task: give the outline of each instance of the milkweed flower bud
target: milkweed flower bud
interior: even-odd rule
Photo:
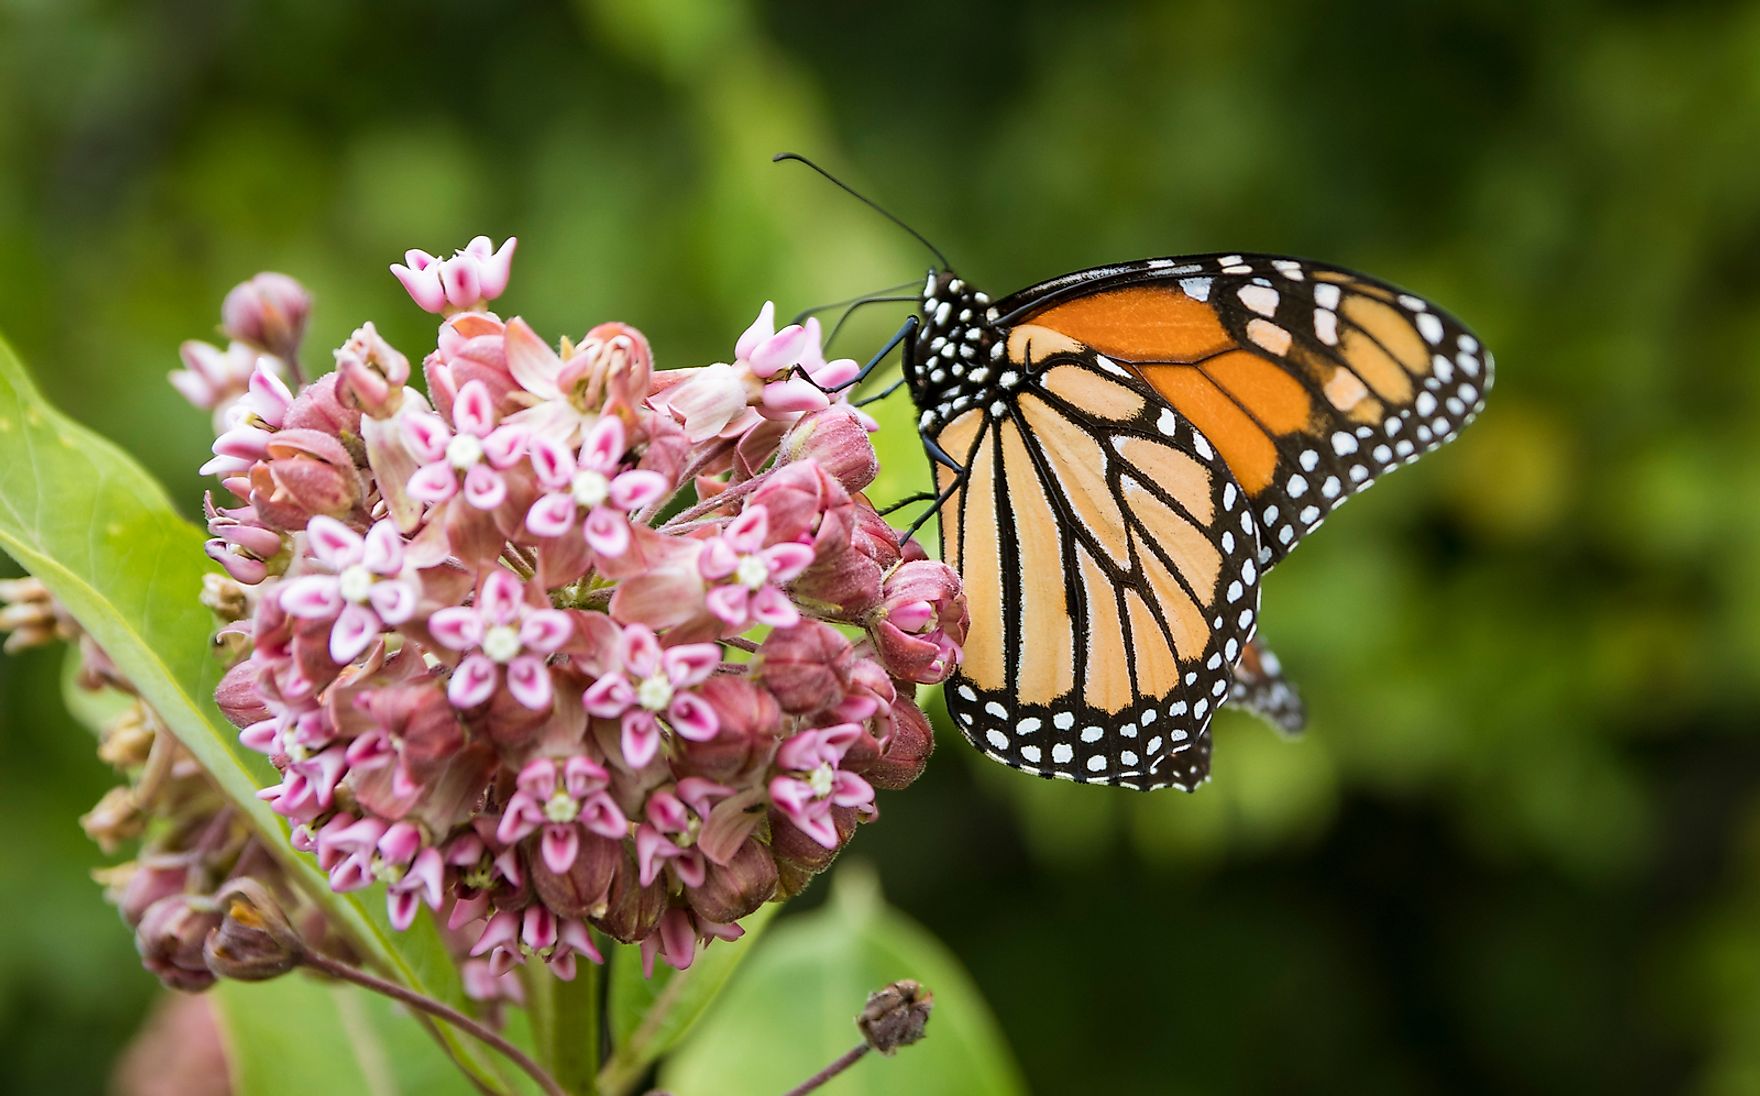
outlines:
[[[922,684],[934,684],[947,679],[957,664],[969,622],[963,591],[957,573],[942,563],[925,560],[904,561],[887,576],[882,603],[868,621],[869,631],[882,662],[893,675]]]
[[[212,898],[178,894],[158,900],[145,910],[136,929],[136,946],[145,967],[169,988],[192,992],[208,989],[217,978],[208,968],[204,954],[207,935],[218,926],[221,917]]]
[[[304,956],[304,944],[279,904],[260,883],[248,878],[233,880],[223,887],[215,899],[220,915],[219,924],[206,936],[202,955],[207,968],[216,976],[245,981],[262,981],[282,975],[300,964]]]
[[[230,338],[252,345],[288,363],[295,362],[311,308],[311,297],[298,282],[284,274],[266,272],[259,274],[237,286],[228,293],[222,305],[222,328]]]
[[[908,979],[893,983],[870,995],[857,1023],[868,1045],[882,1054],[890,1056],[900,1047],[911,1045],[924,1037],[927,1022],[933,1006],[933,994],[916,982]]]

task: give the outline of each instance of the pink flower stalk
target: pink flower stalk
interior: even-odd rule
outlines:
[[[812,548],[789,542],[766,545],[769,528],[767,509],[760,505],[749,506],[717,536],[706,543],[697,563],[701,574],[712,583],[721,583],[708,592],[708,610],[732,629],[742,630],[754,623],[775,627],[788,627],[800,621],[800,613],[781,588],[800,574],[813,560]]]
[[[620,641],[609,655],[614,668],[601,675],[581,697],[586,711],[597,717],[620,720],[623,758],[632,769],[644,768],[658,753],[661,737],[661,715],[676,734],[691,741],[713,740],[719,728],[718,713],[691,690],[709,678],[721,664],[721,649],[715,644],[686,644],[663,649],[654,632],[641,624],[625,626]]]
[[[610,779],[605,769],[585,755],[576,755],[560,763],[541,758],[528,763],[518,775],[518,791],[509,801],[496,835],[502,843],[513,844],[542,829],[541,852],[545,864],[555,873],[567,872],[573,865],[580,848],[581,830],[620,840],[628,834],[628,821],[606,790]]]
[[[317,515],[306,528],[306,544],[315,563],[326,571],[294,578],[278,588],[279,604],[291,615],[301,619],[333,622],[329,643],[330,656],[339,664],[351,663],[385,630],[407,622],[414,614],[421,594],[419,583],[407,575],[403,540],[389,519],[376,523],[364,537],[335,519]]]
[[[862,777],[841,767],[850,749],[864,737],[860,725],[842,724],[832,727],[806,730],[786,740],[779,749],[775,765],[785,773],[774,778],[769,786],[772,801],[783,816],[819,844],[832,850],[838,846],[838,834],[830,816],[832,807],[864,808],[872,805],[875,791]]]
[[[620,470],[627,450],[624,424],[616,417],[604,417],[590,430],[579,454],[542,437],[533,440],[530,455],[539,484],[548,491],[529,510],[525,527],[536,536],[551,538],[566,536],[580,524],[586,544],[603,557],[621,557],[631,545],[629,514],[664,499],[670,492],[670,482],[657,471],[635,468]]]
[[[444,260],[415,248],[406,252],[404,264],[392,264],[390,268],[418,306],[426,311],[439,314],[475,310],[505,293],[517,238],[509,237],[497,251],[488,236],[477,236],[463,249]]]
[[[402,418],[405,442],[422,465],[408,481],[407,491],[414,499],[432,504],[444,503],[460,493],[468,504],[480,510],[493,510],[508,498],[508,486],[504,474],[518,464],[526,452],[528,440],[525,430],[509,425],[497,426],[499,418],[487,385],[472,380],[459,391],[452,407],[453,426],[449,428],[438,416],[417,412]]]
[[[572,620],[562,611],[534,607],[524,600],[518,578],[504,569],[491,569],[481,577],[474,606],[441,608],[429,618],[428,628],[441,647],[464,654],[448,681],[448,698],[461,709],[484,705],[503,683],[514,700],[527,709],[538,711],[550,707],[554,693],[547,657],[562,647],[572,633]]]
[[[547,344],[523,321],[481,311],[506,288],[513,248],[481,238],[446,260],[415,251],[393,269],[421,307],[446,316],[422,360],[427,394],[410,385],[410,361],[365,323],[335,353],[336,373],[293,388],[246,343],[292,351],[305,318],[287,285],[258,279],[227,306],[234,349],[187,347],[177,388],[219,418],[211,472],[237,504],[208,501],[209,551],[234,577],[223,647],[235,661],[215,695],[245,744],[271,758],[280,779],[261,793],[339,891],[383,885],[393,924],[408,927],[424,907],[445,913],[474,996],[503,1001],[519,992],[507,974],[536,956],[561,978],[600,958],[593,933],[640,946],[644,964],[687,968],[707,941],[737,939],[741,917],[799,891],[874,814],[875,789],[904,788],[923,770],[933,740],[910,686],[951,673],[968,625],[957,575],[920,559],[861,493],[875,478],[871,425],[840,394],[860,369],[852,359],[826,360],[818,323],[777,328],[771,303],[737,340],[731,363],[658,371],[646,337],[622,323],[595,324],[580,343]],[[171,911],[155,922],[154,962],[170,973],[203,922]],[[160,896],[159,876],[135,905]],[[696,500],[667,504],[685,486]]]

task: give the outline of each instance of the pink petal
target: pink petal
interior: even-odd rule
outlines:
[[[709,741],[716,737],[719,729],[719,720],[714,708],[701,698],[689,693],[680,693],[675,696],[668,710],[668,719],[675,731],[682,736],[693,741]]]
[[[402,580],[389,580],[375,584],[369,594],[370,602],[384,624],[394,626],[406,622],[414,615],[419,599],[419,593],[414,583]]]
[[[670,486],[668,480],[661,473],[647,469],[637,469],[621,473],[612,480],[610,491],[610,502],[625,513],[642,509],[664,498]]]
[[[381,631],[381,623],[377,614],[370,609],[359,605],[348,605],[342,610],[331,630],[329,648],[332,659],[340,665],[347,665],[364,652]]]
[[[766,301],[756,319],[741,335],[736,344],[735,354],[737,359],[748,359],[762,344],[774,335],[774,302]]]
[[[580,461],[582,467],[609,474],[616,468],[627,448],[623,423],[617,416],[608,414],[602,416],[587,435],[583,445]]]
[[[559,610],[541,610],[529,610],[520,628],[520,639],[525,648],[544,654],[549,654],[560,648],[572,633],[572,620],[566,613]]]
[[[830,401],[826,393],[809,381],[799,376],[766,384],[761,394],[761,403],[764,410],[776,414],[793,414],[821,410],[829,406]]]
[[[473,380],[461,387],[454,401],[453,418],[457,431],[481,438],[487,437],[494,428],[496,418],[493,397],[485,383],[479,380]]]
[[[368,569],[382,576],[394,576],[402,569],[404,558],[403,542],[393,522],[387,519],[378,522],[369,530],[364,540],[361,561]]]
[[[662,663],[662,650],[654,631],[640,625],[629,625],[624,631],[620,654],[627,673],[633,678],[645,678],[660,670]]]
[[[563,396],[555,381],[562,368],[561,359],[553,349],[541,339],[523,319],[517,317],[507,322],[504,342],[508,369],[518,383],[527,391],[546,399],[558,399]]]
[[[507,666],[507,683],[509,691],[516,701],[529,710],[540,711],[549,707],[553,698],[553,687],[548,668],[540,657],[532,655],[522,655],[513,659]]]
[[[496,948],[508,948],[517,940],[519,929],[519,916],[514,911],[504,910],[495,914],[489,919],[477,941],[472,947],[469,954],[473,956],[480,956]]]
[[[620,840],[628,835],[628,820],[608,793],[601,791],[593,793],[584,800],[578,820],[591,832],[615,840]]]
[[[440,313],[445,309],[446,297],[438,269],[432,266],[413,269],[401,264],[392,264],[389,269],[397,278],[418,306],[427,312]]]
[[[774,628],[792,627],[801,620],[798,608],[777,588],[768,586],[754,593],[750,602],[751,619]]]
[[[492,510],[499,506],[507,497],[507,488],[501,476],[487,466],[479,464],[470,468],[465,476],[463,490],[466,501],[479,510]],[[411,494],[416,494],[412,486]]]
[[[628,520],[621,514],[608,508],[601,506],[590,511],[583,526],[583,534],[589,546],[604,557],[613,558],[621,557],[628,549],[631,537]]]
[[[277,597],[283,610],[289,614],[302,619],[315,620],[331,619],[340,612],[345,604],[340,594],[338,580],[331,575],[307,575],[288,582],[279,589]]]
[[[582,694],[583,706],[590,714],[604,718],[612,718],[620,715],[634,703],[635,696],[633,688],[621,673],[612,673],[601,677]]]
[[[545,827],[541,841],[541,854],[547,867],[553,872],[558,874],[567,873],[577,857],[580,843],[579,828],[573,824],[563,825],[552,824]]]
[[[554,491],[566,490],[570,486],[576,467],[575,458],[567,449],[550,438],[541,436],[531,439],[528,449],[532,465],[539,481],[545,488]]]
[[[719,645],[710,643],[683,644],[666,649],[663,655],[663,663],[670,681],[676,686],[690,686],[707,679],[721,665],[722,653]]]
[[[640,885],[644,887],[652,885],[662,869],[664,860],[677,856],[680,850],[666,837],[648,824],[638,828],[635,834],[635,843]]]
[[[417,460],[425,464],[443,460],[452,432],[438,416],[425,412],[409,412],[402,416],[402,429],[406,444]]]
[[[706,596],[707,607],[712,614],[730,626],[736,628],[743,628],[750,618],[749,608],[750,598],[748,592],[743,586],[729,585],[710,590]]]
[[[485,458],[494,469],[505,470],[517,463],[527,452],[531,439],[530,433],[519,425],[505,425],[494,430],[482,440]]]
[[[493,694],[498,676],[495,664],[485,656],[474,653],[462,661],[452,674],[447,689],[449,699],[456,708],[468,709],[486,702]]]
[[[813,560],[813,549],[807,545],[789,542],[775,544],[762,552],[762,557],[770,568],[772,582],[786,583],[799,575]]]
[[[494,568],[487,573],[481,582],[476,608],[485,621],[494,624],[511,624],[517,619],[521,605],[521,589],[519,581],[512,573],[500,568]]]
[[[483,633],[482,619],[477,610],[463,607],[448,607],[433,612],[428,623],[429,630],[442,646],[455,651],[471,650],[480,644]]]
[[[746,554],[758,552],[763,548],[768,532],[768,515],[766,507],[761,504],[755,504],[747,507],[726,526],[723,533],[724,538],[737,553]]]
[[[578,799],[582,798],[595,789],[603,787],[609,776],[606,770],[590,757],[578,754],[569,758],[563,765],[563,783],[569,794]]]
[[[423,466],[412,475],[406,487],[407,494],[418,501],[437,504],[447,500],[457,493],[457,477],[451,466],[445,463],[437,462]]]
[[[699,572],[707,579],[718,580],[726,578],[733,574],[738,564],[738,555],[725,538],[718,537],[706,542],[698,557]]]
[[[572,495],[564,493],[555,493],[542,496],[531,508],[526,519],[526,528],[535,535],[550,538],[562,536],[573,527],[578,507]]]
[[[364,547],[363,538],[355,531],[334,518],[319,515],[312,517],[307,527],[307,546],[317,560],[334,570],[339,571],[362,560]]]
[[[658,725],[652,714],[641,710],[626,711],[622,718],[621,746],[626,764],[633,769],[642,768],[653,760],[658,751],[660,740]]]
[[[458,308],[473,308],[482,301],[480,269],[476,256],[466,253],[453,256],[440,264],[441,279],[448,303]]]

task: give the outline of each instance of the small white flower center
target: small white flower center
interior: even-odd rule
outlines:
[[[495,662],[505,664],[517,656],[522,649],[518,631],[510,625],[498,625],[488,629],[484,636],[481,647],[483,653]]]
[[[338,576],[339,591],[344,600],[356,604],[362,604],[367,602],[375,580],[375,575],[362,564],[355,564],[344,569]]]
[[[572,493],[574,498],[581,507],[591,509],[601,505],[608,499],[610,488],[610,481],[604,474],[593,470],[580,470],[575,476],[572,483]]]
[[[553,823],[564,824],[575,821],[579,814],[579,803],[565,791],[558,790],[546,802],[543,809],[547,819]]]
[[[769,579],[770,571],[768,564],[758,555],[746,555],[739,560],[735,572],[736,582],[754,591],[762,588]]]
[[[830,763],[823,763],[807,775],[806,781],[816,798],[822,799],[830,795],[835,785],[835,773]]]
[[[674,689],[668,677],[662,672],[653,674],[640,682],[637,688],[637,700],[642,707],[651,711],[661,711],[668,707],[673,697]]]
[[[284,740],[283,747],[283,752],[291,762],[300,762],[306,760],[310,755],[310,751],[302,744],[296,741]]]
[[[466,470],[480,462],[483,456],[483,447],[479,438],[469,434],[459,434],[452,438],[446,448],[446,459],[455,469]]]
[[[401,881],[407,870],[405,866],[387,862],[381,857],[376,855],[372,862],[372,874],[377,880],[390,884],[395,884]]]

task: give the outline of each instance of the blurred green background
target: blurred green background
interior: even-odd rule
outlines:
[[[1760,202],[1760,6],[1750,3],[1201,4],[666,2],[328,4],[279,0],[0,0],[0,326],[63,408],[119,439],[197,509],[206,424],[163,384],[181,338],[211,334],[225,289],[262,267],[296,274],[318,297],[308,365],[367,317],[414,356],[433,330],[384,269],[408,246],[450,250],[478,232],[522,237],[506,306],[552,337],[616,317],[644,327],[668,366],[719,359],[766,296],[790,310],[919,276],[928,259],[908,238],[804,171],[766,162],[780,148],[811,153],[917,225],[992,293],[1105,260],[1237,248],[1321,256],[1429,294],[1471,323],[1497,353],[1501,373],[1486,416],[1461,441],[1358,500],[1266,584],[1266,633],[1307,693],[1313,727],[1296,745],[1232,713],[1219,721],[1214,782],[1196,795],[1136,795],[1034,782],[983,762],[951,737],[911,794],[890,796],[852,853],[875,863],[891,899],[956,949],[989,999],[1037,1091],[1441,1091],[1760,1092]],[[86,870],[99,859],[74,822],[109,782],[86,737],[59,712],[54,660],[30,655],[0,668],[0,1055],[9,1091],[95,1091],[155,990]],[[927,477],[902,405],[889,407],[886,454],[897,493]],[[897,310],[853,326],[846,353],[875,345],[903,315]]]

